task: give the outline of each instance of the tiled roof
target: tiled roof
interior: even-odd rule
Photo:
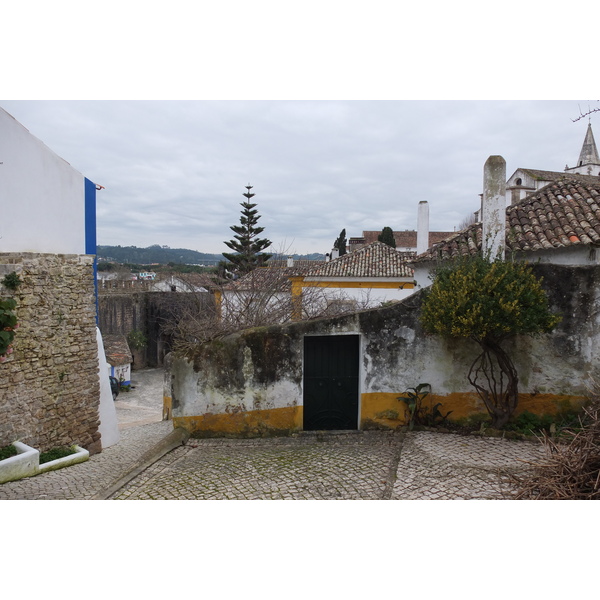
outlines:
[[[323,263],[325,261],[321,260],[299,259],[294,259],[294,267],[307,268],[312,268]],[[267,268],[287,268],[287,259],[275,259],[271,258],[267,264]]]
[[[174,281],[175,283],[179,282],[189,288],[209,288],[215,285],[215,280],[208,275],[200,273],[182,273],[171,272],[167,273],[159,273],[154,281],[154,283],[165,281],[169,282]]]
[[[563,173],[560,178],[506,209],[506,249],[513,252],[572,247],[579,245],[600,244],[600,177],[572,175]],[[481,250],[482,234],[482,223],[476,223],[465,230],[457,233],[446,241],[433,246],[417,258],[414,262],[429,260],[442,260],[464,255],[475,254]]]
[[[405,231],[394,231],[393,233],[397,248],[417,248],[417,231],[411,230],[407,230]],[[433,244],[441,241],[454,233],[455,232],[429,232],[429,247]],[[366,245],[379,240],[378,237],[381,233],[381,231],[363,231],[363,236]]]
[[[557,181],[563,179],[568,173],[524,168],[520,168],[519,171],[526,173],[535,180],[540,181]],[[598,177],[586,175],[576,175],[583,181],[587,180],[590,184],[596,182]]]
[[[306,273],[306,277],[322,277],[371,278],[394,277],[413,277],[413,269],[409,267],[403,254],[383,243],[376,241],[356,251],[348,253],[340,257],[313,269]]]
[[[107,361],[111,366],[119,366],[132,363],[133,358],[126,337],[122,335],[102,335],[103,344]]]
[[[289,277],[300,276],[308,272],[311,268],[304,266],[295,265],[294,267],[260,267],[234,281],[230,282],[225,288],[226,290],[245,291],[267,289],[278,289],[282,292],[291,288]],[[314,261],[304,261],[311,262],[314,268]]]

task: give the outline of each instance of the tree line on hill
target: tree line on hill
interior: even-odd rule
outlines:
[[[214,267],[223,260],[223,254],[204,253],[187,249],[173,249],[166,246],[153,245],[146,248],[141,248],[134,246],[122,246],[98,245],[97,250],[97,255],[101,262],[109,262],[142,266],[146,265],[162,265],[169,266],[178,265],[185,266],[204,265],[208,267]],[[294,255],[294,259],[313,260],[323,260],[323,255],[318,253],[303,255]]]

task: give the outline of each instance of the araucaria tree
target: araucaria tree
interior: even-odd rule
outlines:
[[[378,241],[384,243],[393,248],[396,248],[396,242],[394,237],[393,230],[389,227],[384,227],[382,231],[378,237]]]
[[[271,244],[270,240],[257,237],[264,231],[264,227],[258,227],[257,223],[260,218],[255,204],[249,201],[256,195],[251,192],[252,186],[246,186],[247,192],[242,195],[247,199],[241,203],[242,208],[240,220],[240,225],[230,226],[231,230],[235,233],[233,240],[223,242],[236,253],[223,253],[224,257],[231,263],[233,272],[242,275],[251,271],[257,267],[265,264],[272,255],[263,253]]]
[[[518,374],[511,357],[502,346],[503,341],[514,335],[535,335],[550,332],[560,320],[559,316],[551,313],[546,294],[530,266],[523,263],[498,260],[491,262],[480,256],[463,259],[452,265],[439,268],[429,292],[424,300],[421,313],[421,323],[426,331],[450,338],[469,338],[479,345],[480,353],[472,364],[468,374],[468,380],[475,388],[492,418],[492,427],[501,428],[506,425],[518,404]]]

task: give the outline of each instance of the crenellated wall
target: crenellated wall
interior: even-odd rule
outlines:
[[[14,298],[17,302],[16,313],[19,325],[13,344],[14,351],[0,367],[0,447],[18,440],[42,451],[75,443],[87,449],[92,454],[101,450],[98,413],[100,396],[96,334],[96,311],[93,269],[94,257],[86,255],[26,253],[0,253],[0,279],[15,270],[23,282],[16,291],[6,290],[0,284],[0,296]]]

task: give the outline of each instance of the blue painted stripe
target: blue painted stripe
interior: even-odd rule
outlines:
[[[96,221],[96,185],[85,177],[85,254],[94,255],[97,253]]]
[[[85,213],[85,254],[94,255],[94,259],[93,272],[95,289],[96,309],[96,324],[99,325],[99,307],[98,296],[97,273],[97,244],[96,221],[96,184],[85,177],[84,191]]]

